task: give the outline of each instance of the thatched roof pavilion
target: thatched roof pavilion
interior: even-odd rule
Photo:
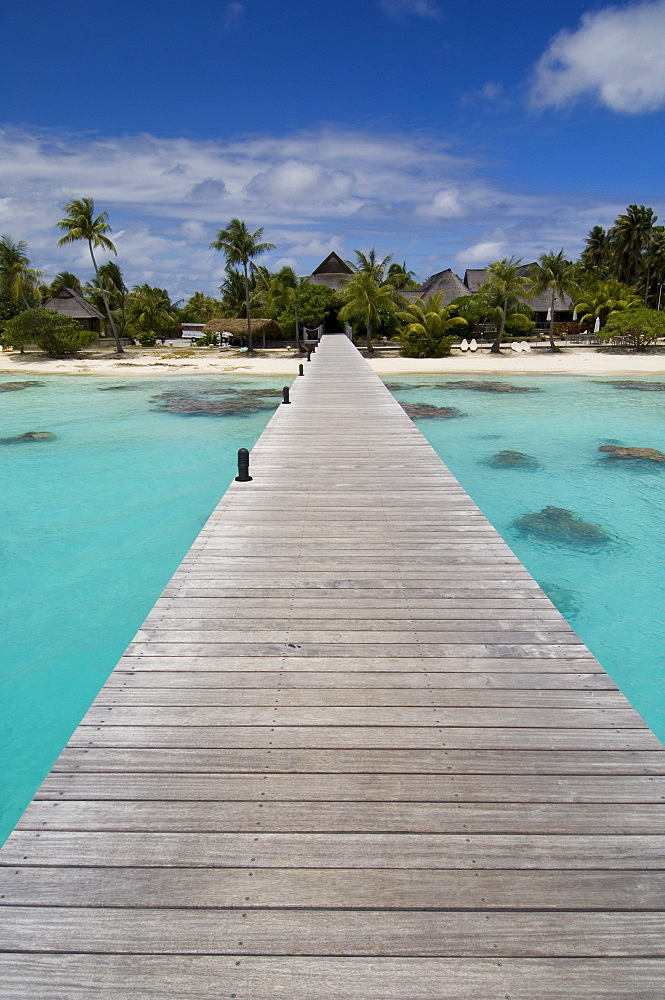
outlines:
[[[227,332],[237,337],[241,337],[247,335],[247,318],[233,318],[231,319],[212,319],[203,326],[203,333],[211,332],[219,334]],[[281,333],[281,328],[275,320],[267,318],[250,318],[252,335],[260,334]]]
[[[449,268],[429,277],[419,289],[404,290],[400,293],[410,301],[425,300],[431,296],[441,294],[441,303],[444,307],[457,298],[470,295],[471,293],[458,276]]]
[[[343,289],[346,283],[353,274],[353,269],[341,259],[337,253],[331,252],[326,259],[319,264],[309,277],[309,281],[314,284],[324,285],[331,288],[336,291]]]
[[[551,306],[551,292],[545,292],[538,296],[527,297],[523,300],[529,305],[534,312],[534,318],[538,321],[544,320]],[[464,283],[472,294],[476,293],[489,277],[488,269],[482,268],[466,269]],[[554,307],[555,319],[568,320],[572,317],[573,299],[567,292],[565,297],[555,296]],[[529,277],[533,269],[537,267],[536,262],[520,265],[518,271],[523,276]]]
[[[103,314],[84,299],[82,295],[72,288],[62,286],[50,297],[42,301],[41,306],[46,309],[54,311],[78,321],[84,329],[99,332],[101,323],[104,319]]]

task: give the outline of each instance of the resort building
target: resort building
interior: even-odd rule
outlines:
[[[484,268],[466,269],[463,281],[450,267],[427,278],[419,289],[402,290],[401,294],[410,301],[418,301],[440,293],[442,306],[446,306],[456,299],[477,293],[488,277],[488,270]],[[351,267],[335,252],[331,252],[312,273],[308,280],[313,283],[327,286],[337,291],[343,290],[345,284],[354,273]],[[537,327],[542,328],[549,322],[549,311],[551,307],[551,293],[545,292],[538,296],[526,298],[526,302],[533,311],[533,318]],[[554,306],[554,322],[571,322],[573,318],[573,300],[568,293],[563,298],[555,295]],[[331,321],[326,323],[326,332],[331,332],[337,328],[336,311],[331,309]],[[519,266],[519,272],[527,277],[537,264],[533,262]]]
[[[66,316],[71,319],[75,319],[84,329],[100,333],[104,317],[95,307],[86,301],[81,294],[71,288],[63,286],[54,295],[42,301],[41,306],[46,309],[54,311]]]

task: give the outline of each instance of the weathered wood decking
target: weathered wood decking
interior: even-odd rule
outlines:
[[[654,737],[347,340],[328,336],[252,452],[253,482],[231,486],[0,854],[0,997],[4,1000],[227,1000],[556,1000],[659,1000],[665,992],[664,888],[665,754]]]

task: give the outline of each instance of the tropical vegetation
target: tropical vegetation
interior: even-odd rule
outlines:
[[[99,336],[96,332],[83,329],[78,322],[57,312],[39,307],[25,310],[4,324],[3,342],[9,346],[22,349],[26,344],[34,344],[47,353],[56,356],[64,356],[76,353],[79,349],[92,343]]]
[[[253,352],[252,331],[250,320],[249,267],[255,258],[276,247],[273,243],[261,242],[263,231],[262,227],[250,234],[245,223],[237,218],[232,218],[225,228],[219,230],[216,239],[210,244],[210,248],[221,251],[226,258],[227,268],[232,268],[236,265],[242,265],[243,271],[247,325],[247,345],[249,353]]]
[[[645,351],[648,347],[656,342],[658,338],[665,337],[665,313],[639,306],[615,312],[610,315],[604,330],[600,331],[600,336],[608,339],[623,338],[637,351]]]
[[[548,312],[549,318],[549,331],[550,349],[554,351],[558,350],[554,342],[555,302],[557,297],[563,300],[568,293],[573,293],[577,291],[577,283],[574,268],[571,262],[564,257],[564,250],[557,252],[543,253],[539,258],[538,262],[531,272],[530,276],[532,283],[529,294],[534,296],[546,293],[550,296],[550,303]]]
[[[107,234],[112,230],[108,221],[108,213],[104,211],[95,216],[95,201],[89,197],[74,199],[65,206],[66,217],[57,223],[57,227],[65,232],[58,242],[58,247],[79,241],[87,242],[89,251],[96,277],[99,282],[100,272],[94,253],[96,247],[117,254],[115,246]],[[115,340],[117,353],[122,355],[123,351],[110,308],[103,278],[99,286],[107,317]]]
[[[469,327],[467,320],[456,314],[456,309],[452,306],[442,307],[441,302],[442,296],[439,294],[411,304],[398,315],[405,325],[398,337],[403,357],[433,358],[450,356],[454,334],[459,334]]]

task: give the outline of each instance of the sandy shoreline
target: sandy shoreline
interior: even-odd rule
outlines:
[[[0,375],[25,375],[40,376],[52,374],[91,375],[106,377],[220,374],[267,376],[279,375],[295,376],[304,359],[294,352],[275,351],[266,356],[221,355],[217,349],[165,349],[147,350],[128,349],[124,357],[91,352],[67,360],[50,358],[41,354],[0,353]],[[373,370],[383,376],[441,374],[544,375],[548,374],[593,376],[614,375],[665,375],[665,354],[622,354],[600,353],[595,350],[574,348],[553,355],[545,351],[534,351],[528,354],[516,354],[506,350],[500,355],[492,355],[485,351],[474,354],[455,353],[447,359],[413,359],[394,357],[378,357],[369,360]]]

